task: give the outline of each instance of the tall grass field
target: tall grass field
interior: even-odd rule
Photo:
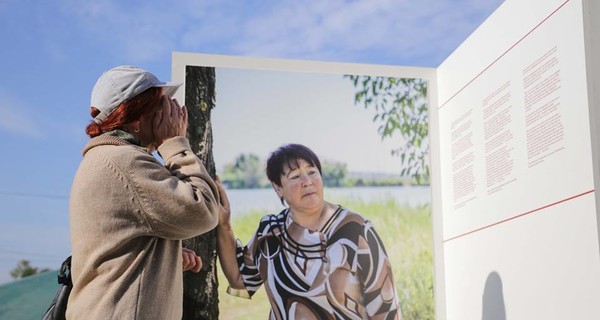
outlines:
[[[342,199],[332,201],[362,215],[373,222],[376,229],[383,241],[392,265],[395,282],[404,320],[429,319],[434,319],[433,284],[433,248],[431,215],[429,206],[417,207],[411,207],[397,203],[393,198],[382,199],[366,202],[359,199]],[[221,319],[267,319],[270,307],[264,288],[259,289],[251,300],[229,296],[226,292],[227,282],[220,269],[218,273],[219,289],[219,306]],[[236,215],[232,222],[236,237],[245,243],[250,239],[260,219],[266,213],[253,211]]]

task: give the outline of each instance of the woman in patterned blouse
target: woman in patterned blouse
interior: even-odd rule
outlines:
[[[282,203],[287,203],[288,208],[275,215],[267,215],[262,218],[254,235],[246,246],[235,240],[230,223],[230,209],[226,193],[221,183],[217,182],[222,200],[221,215],[218,227],[219,257],[223,271],[229,282],[228,294],[249,298],[264,284],[271,306],[270,319],[402,319],[389,259],[383,244],[371,222],[360,215],[340,206],[324,201],[321,166],[318,157],[307,147],[297,144],[287,144],[272,153],[267,162],[267,175]]]

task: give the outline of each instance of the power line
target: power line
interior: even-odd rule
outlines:
[[[12,250],[8,250],[0,249],[0,254],[16,255],[33,256],[39,258],[61,258],[61,256],[51,254],[39,253],[28,252],[22,251]]]
[[[50,194],[28,193],[11,192],[7,191],[0,191],[0,196],[24,197],[29,198],[42,198],[58,200],[68,200],[69,198],[68,196],[62,195]]]

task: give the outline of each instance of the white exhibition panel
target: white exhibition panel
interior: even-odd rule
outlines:
[[[447,319],[481,319],[484,311],[484,288],[489,274],[502,283],[506,319],[600,319],[600,308],[596,306],[600,293],[600,267],[592,153],[584,45],[582,0],[508,0],[438,68],[438,122],[440,186],[434,188],[434,198],[438,191],[442,202],[445,303]]]
[[[490,56],[487,60],[494,63],[481,68],[467,85],[459,89],[449,98],[439,96],[439,116],[441,156],[442,194],[444,213],[444,241],[481,228],[593,190],[593,179],[583,34],[580,3],[573,0],[564,5],[541,24],[537,21],[523,22],[521,35],[526,35],[535,25],[539,26],[520,41],[506,44],[505,49]],[[438,71],[440,89],[445,88],[447,81],[455,85],[442,66]],[[471,52],[456,51],[461,56],[483,56],[479,50]],[[520,1],[506,2],[504,7]],[[508,20],[502,26],[511,24]]]
[[[198,66],[263,70],[284,71],[310,73],[366,75],[389,77],[414,78],[421,78],[428,81],[428,88],[434,92],[437,90],[436,83],[436,69],[432,68],[380,65],[313,61],[282,59],[218,55],[197,53],[181,52],[172,52],[171,80],[185,83],[186,69],[187,66]],[[182,86],[174,96],[179,100],[184,102],[185,96],[185,86]],[[435,99],[432,103],[436,103]]]
[[[446,268],[446,319],[504,319],[498,316],[487,318],[494,309],[489,306],[503,305],[505,319],[600,319],[600,305],[598,301],[600,294],[600,273],[598,267],[598,245],[596,233],[595,213],[588,211],[595,204],[592,193],[574,200],[549,208],[542,213],[529,215],[497,226],[444,244]],[[490,284],[487,277],[494,272],[498,280]],[[486,294],[494,297],[494,301],[484,302]]]

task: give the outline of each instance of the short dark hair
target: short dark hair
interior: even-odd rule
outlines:
[[[284,165],[291,169],[295,169],[299,167],[298,159],[301,159],[316,167],[322,176],[321,164],[316,154],[306,146],[299,144],[286,144],[271,153],[267,161],[266,173],[269,180],[273,183],[281,187],[281,176],[283,175]]]

